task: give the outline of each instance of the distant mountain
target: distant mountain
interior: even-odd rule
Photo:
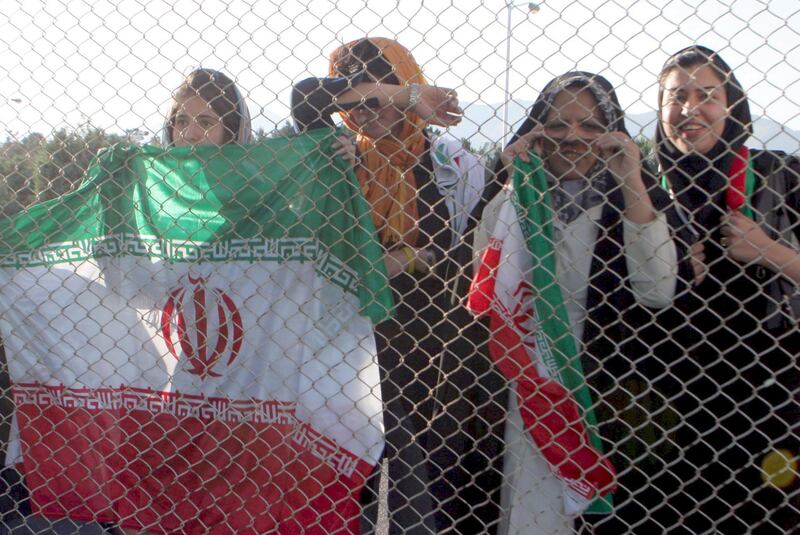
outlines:
[[[458,125],[449,129],[450,133],[456,137],[469,139],[474,147],[481,147],[484,143],[501,141],[503,134],[503,108],[501,104],[493,105],[477,103],[469,103],[464,106],[464,120]],[[761,116],[754,119],[754,136],[748,140],[747,145],[754,148],[768,148],[781,150],[792,153],[800,153],[800,131],[784,127],[769,117]],[[657,119],[655,112],[630,113],[626,118],[626,126],[633,137],[640,134],[652,139],[655,133]],[[512,125],[511,131],[515,130],[524,118],[533,102],[527,101],[511,101],[509,105],[508,117]]]

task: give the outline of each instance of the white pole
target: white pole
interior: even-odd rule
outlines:
[[[512,1],[506,0],[507,20],[506,26],[507,32],[506,38],[505,67],[504,96],[503,111],[503,130],[502,143],[503,149],[506,145],[508,136],[508,131],[510,127],[508,120],[508,112],[510,96],[510,76],[511,60],[510,56],[512,28],[511,29],[512,19],[512,11],[515,5]],[[526,5],[528,9],[527,13],[537,13],[540,9],[540,4],[531,2]]]
[[[506,40],[505,71],[503,114],[503,122],[502,126],[503,130],[502,143],[501,149],[506,147],[509,127],[508,122],[508,112],[510,93],[510,51],[511,29],[513,3],[509,1],[506,2],[507,14],[507,22],[506,26],[507,30]]]

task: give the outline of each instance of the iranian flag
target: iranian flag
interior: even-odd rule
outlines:
[[[155,533],[357,533],[359,493],[383,450],[383,420],[372,325],[386,317],[393,305],[369,213],[354,177],[329,149],[332,131],[322,130],[306,135],[266,141],[257,145],[168,149],[117,146],[99,155],[78,191],[32,208],[1,224],[0,323],[13,386],[20,461],[37,515],[109,522],[123,527]]]
[[[521,417],[531,441],[540,452],[562,485],[566,514],[577,515],[591,508],[591,512],[611,512],[609,502],[601,498],[614,491],[616,471],[602,450],[602,443],[596,429],[592,398],[583,375],[576,344],[571,331],[563,297],[558,283],[550,189],[538,157],[532,152],[528,163],[517,158],[508,197],[500,209],[495,227],[477,270],[469,293],[468,306],[476,314],[489,316],[491,334],[489,349],[496,366],[514,385]]]

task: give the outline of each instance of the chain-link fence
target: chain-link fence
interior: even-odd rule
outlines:
[[[800,531],[800,330],[800,135],[800,5],[791,0],[686,1],[406,2],[61,2],[9,2],[0,21],[0,123],[7,134],[0,144],[0,335],[2,339],[0,533],[689,533],[794,533]]]

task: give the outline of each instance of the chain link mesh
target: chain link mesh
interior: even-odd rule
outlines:
[[[800,5],[789,0],[458,2],[134,1],[7,2],[0,23],[0,125],[7,135],[0,145],[0,331],[4,358],[0,380],[0,441],[5,459],[0,480],[0,533],[796,533],[800,524],[800,330],[800,135]]]

